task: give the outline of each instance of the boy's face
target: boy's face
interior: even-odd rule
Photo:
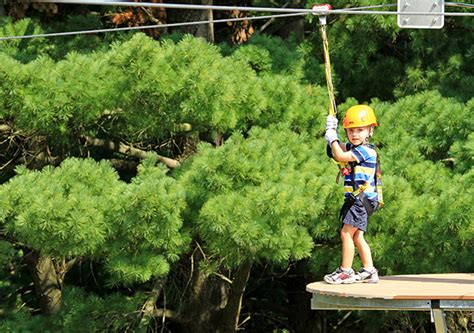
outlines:
[[[346,133],[349,140],[351,144],[355,145],[359,145],[364,144],[371,134],[372,130],[371,126],[366,126],[364,127],[360,127],[350,128],[346,129]]]

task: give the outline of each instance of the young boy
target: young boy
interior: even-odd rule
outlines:
[[[342,228],[340,233],[342,244],[342,261],[340,266],[332,273],[324,277],[325,282],[332,284],[348,284],[356,282],[363,282],[378,283],[378,272],[373,265],[372,257],[370,248],[364,237],[368,222],[368,216],[377,208],[378,196],[376,189],[375,178],[377,158],[376,152],[368,142],[373,133],[374,126],[378,126],[373,109],[365,105],[357,105],[348,109],[343,120],[343,126],[350,143],[341,144],[337,135],[337,119],[333,116],[328,116],[327,120],[325,138],[331,149],[328,151],[336,161],[349,163],[344,173],[345,202],[341,210],[340,217],[342,221]],[[352,268],[354,256],[354,243],[358,250],[363,267],[356,274]]]

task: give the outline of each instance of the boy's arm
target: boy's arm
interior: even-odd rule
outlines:
[[[325,139],[328,144],[332,149],[332,153],[333,157],[336,161],[343,162],[348,162],[357,161],[357,160],[351,151],[347,151],[346,147],[340,143],[337,133],[337,119],[332,116],[328,116],[327,119],[326,130],[325,135]]]
[[[340,162],[350,162],[357,161],[357,160],[351,151],[345,151],[345,150],[342,144],[337,140],[336,140],[331,143],[331,146],[334,159]]]

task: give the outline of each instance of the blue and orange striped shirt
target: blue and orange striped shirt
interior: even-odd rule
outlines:
[[[351,163],[354,168],[353,174],[356,187],[357,188],[369,181],[369,186],[364,191],[364,192],[369,200],[377,202],[378,198],[375,185],[375,178],[377,158],[377,154],[372,145],[364,145],[354,146],[349,143],[346,145],[347,151],[351,152],[357,161],[354,167],[354,163]],[[352,177],[350,173],[344,177],[345,196],[347,199],[354,190],[352,184]]]

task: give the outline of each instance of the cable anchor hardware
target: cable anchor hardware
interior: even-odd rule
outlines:
[[[320,5],[313,5],[312,10],[312,14],[319,17],[320,26],[321,25],[326,25],[327,23],[327,16],[323,14],[327,14],[332,10],[332,6],[329,4],[322,4]]]

